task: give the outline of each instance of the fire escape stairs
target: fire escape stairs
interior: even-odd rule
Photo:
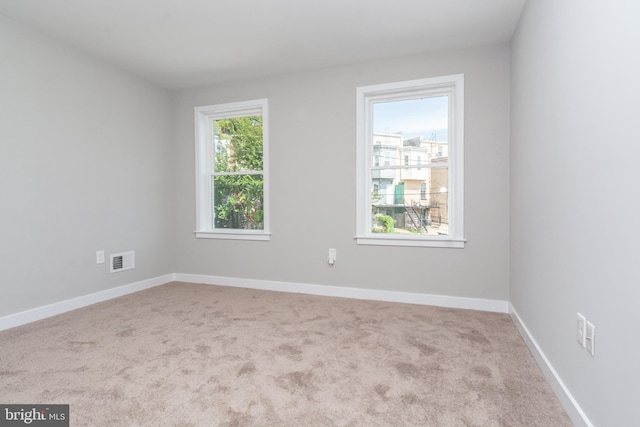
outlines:
[[[419,212],[412,206],[406,206],[405,204],[404,208],[410,220],[413,224],[416,229],[423,229],[424,231],[428,231],[428,230],[426,226],[421,219]]]

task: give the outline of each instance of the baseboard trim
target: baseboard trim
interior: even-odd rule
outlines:
[[[439,306],[444,307],[479,310],[483,311],[507,313],[509,309],[508,301],[446,296],[359,288],[319,285],[237,278],[179,273],[173,273],[70,299],[5,316],[0,318],[0,331],[26,324],[79,308],[142,290],[165,284],[174,281],[265,290],[347,298]]]
[[[404,292],[324,285],[320,285],[238,278],[180,273],[173,273],[74,298],[8,315],[0,318],[0,331],[37,321],[49,317],[128,294],[168,283],[174,281],[234,287],[336,297],[426,305],[504,313],[509,313],[509,303],[505,301]]]
[[[492,312],[509,313],[508,301],[470,298],[416,293],[368,289],[362,288],[320,285],[238,278],[180,273],[175,273],[175,281],[214,285],[305,294],[391,302],[408,303],[422,305],[429,305],[453,308],[469,309]]]
[[[0,331],[19,326],[33,322],[79,308],[135,292],[161,285],[175,280],[175,274],[168,274],[122,286],[66,300],[5,316],[0,318]]]
[[[593,427],[593,425],[573,396],[533,337],[524,323],[511,303],[509,301],[509,314],[547,380],[573,424],[579,426]]]

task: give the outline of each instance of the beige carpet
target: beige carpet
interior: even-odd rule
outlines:
[[[71,426],[126,426],[191,425],[252,426],[566,426],[571,425],[507,314],[291,294],[180,283],[172,283],[40,321],[0,333],[0,403],[70,403]]]

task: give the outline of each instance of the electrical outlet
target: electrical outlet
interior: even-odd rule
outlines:
[[[586,346],[586,324],[587,322],[585,316],[584,316],[579,313],[577,313],[577,341],[584,349]]]
[[[593,356],[595,356],[595,327],[592,323],[587,321],[586,324],[586,330],[585,334],[586,348],[589,353]]]
[[[332,266],[335,263],[336,259],[336,249],[334,248],[330,248],[329,251],[328,259],[327,260],[328,264]]]
[[[96,264],[103,264],[105,261],[105,255],[104,251],[97,251],[96,254]]]

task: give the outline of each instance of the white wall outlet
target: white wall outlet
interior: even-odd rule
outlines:
[[[104,251],[97,251],[96,254],[96,264],[103,264],[105,261],[105,255]]]
[[[336,249],[334,248],[330,248],[329,250],[329,254],[327,260],[328,264],[332,266],[335,263],[336,259]]]
[[[595,356],[595,327],[592,323],[587,321],[586,324],[586,331],[585,335],[586,347],[587,351],[593,356]]]
[[[584,316],[579,313],[577,313],[577,340],[580,345],[584,348],[586,345],[586,320],[585,316]]]

